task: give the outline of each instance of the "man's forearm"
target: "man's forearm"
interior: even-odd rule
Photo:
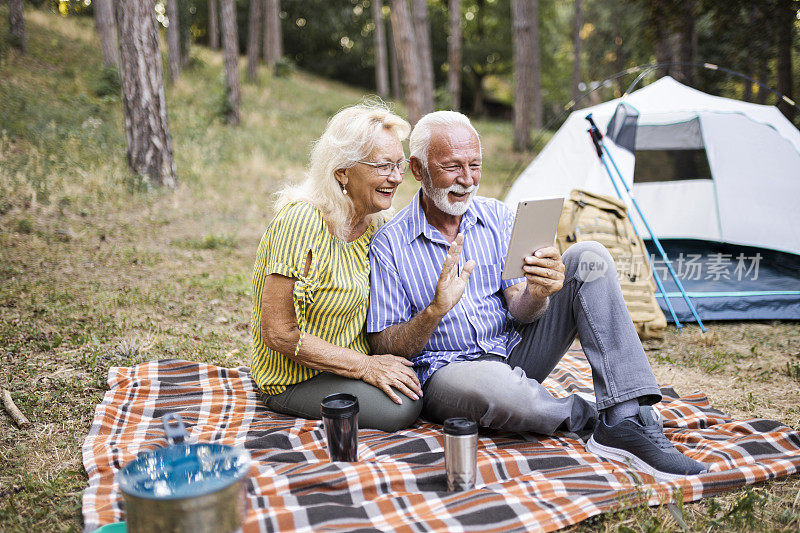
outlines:
[[[373,353],[387,353],[408,358],[412,358],[421,352],[439,324],[445,313],[438,312],[430,305],[407,322],[392,326],[380,332],[368,334],[368,340],[372,349]]]
[[[527,289],[524,285],[520,290],[518,290],[508,302],[509,312],[518,322],[526,324],[535,321],[543,315],[547,308],[549,301],[549,297],[541,298],[534,297]]]

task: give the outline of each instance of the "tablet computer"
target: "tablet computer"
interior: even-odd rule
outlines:
[[[518,204],[512,233],[501,277],[502,280],[524,277],[523,265],[524,257],[530,255],[537,249],[554,245],[557,228],[564,201],[564,197],[552,197],[520,201]]]

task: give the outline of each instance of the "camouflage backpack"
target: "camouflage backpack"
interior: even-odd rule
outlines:
[[[600,243],[608,250],[615,261],[623,295],[629,312],[641,339],[663,338],[666,325],[666,319],[655,298],[655,285],[650,271],[647,250],[641,238],[637,236],[631,223],[627,216],[627,208],[620,200],[607,196],[580,190],[573,190],[564,205],[557,229],[557,245],[561,254],[575,242],[596,241]]]

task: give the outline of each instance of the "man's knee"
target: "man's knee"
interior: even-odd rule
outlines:
[[[505,405],[513,402],[517,387],[513,385],[518,381],[512,375],[512,370],[505,362],[495,361],[484,361],[479,363],[452,363],[446,367],[437,371],[431,379],[426,392],[426,416],[441,422],[446,418],[453,416],[465,416],[479,422],[485,418],[486,414],[495,411],[499,404]]]
[[[528,380],[524,373],[521,369],[513,369],[505,363],[496,363],[503,366],[502,370],[498,368],[489,379],[477,379],[464,389],[463,400],[475,409],[475,414],[482,426],[500,428],[512,412],[518,410],[521,402],[527,395]]]
[[[574,244],[563,253],[562,260],[568,277],[574,273],[582,280],[595,279],[610,274],[616,279],[616,267],[613,258],[605,247],[597,241],[585,241]]]

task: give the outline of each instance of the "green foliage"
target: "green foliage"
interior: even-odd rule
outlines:
[[[462,54],[463,75],[462,92],[462,107],[478,114],[484,114],[484,101],[487,96],[483,81],[489,76],[510,76],[512,69],[512,26],[510,16],[510,0],[464,0],[461,5],[464,17],[462,21],[463,45]],[[435,37],[447,35],[449,13],[447,0],[442,0],[431,5],[431,26],[433,55],[437,85],[444,82],[446,74],[441,67],[447,60],[447,40]]]
[[[19,36],[13,35],[9,33],[7,37],[7,42],[9,46],[16,48],[21,48],[23,44],[23,41]]]
[[[121,90],[121,79],[119,70],[116,66],[110,65],[112,66],[104,66],[99,72],[96,78],[94,86],[94,95],[101,97],[119,97]]]
[[[273,72],[275,76],[280,77],[288,77],[295,70],[295,66],[293,62],[288,57],[284,56],[278,59],[275,63]]]
[[[789,377],[794,379],[800,381],[800,353],[794,355],[795,356],[794,360],[788,361],[786,363],[786,373]]]
[[[17,221],[16,225],[16,229],[17,233],[24,234],[29,234],[33,233],[33,222],[28,218],[22,218]]]
[[[212,250],[228,248],[229,250],[237,247],[236,241],[231,235],[219,235],[212,233],[206,235],[199,239],[189,238],[189,239],[174,241],[172,244],[192,249],[203,250]]]
[[[28,209],[34,204],[47,205],[54,191],[60,195],[79,181],[84,192],[91,191],[95,199],[101,198],[110,184],[118,180],[124,165],[124,138],[114,108],[107,105],[108,97],[96,97],[93,91],[103,70],[97,47],[89,42],[73,38],[66,38],[53,31],[46,33],[37,31],[36,20],[44,14],[35,12],[26,20],[30,52],[27,57],[14,57],[0,64],[2,82],[0,86],[0,194],[5,212],[15,208]],[[91,19],[79,17],[89,36],[93,35]],[[88,172],[94,168],[103,168],[103,172]]]
[[[218,119],[224,122],[233,110],[229,97],[230,93],[230,89],[225,82],[225,75],[224,71],[219,78],[215,88],[213,86],[211,92],[210,90],[207,104],[210,111],[208,115],[211,119]]]
[[[374,24],[368,2],[361,0],[348,0],[333,2],[326,0],[283,0],[280,9],[287,15],[281,20],[285,54],[301,68],[322,76],[374,89]]]
[[[192,70],[201,69],[207,66],[206,65],[201,57],[196,53],[190,51],[188,59],[185,66],[182,68],[185,70]]]
[[[136,174],[129,172],[122,177],[122,182],[126,191],[131,195],[147,193],[153,190],[153,187],[149,177],[145,175]]]
[[[765,507],[770,499],[769,495],[760,490],[747,487],[741,495],[734,500],[726,510],[713,498],[706,500],[705,504],[707,511],[706,528],[727,531],[748,531],[763,530],[760,526]]]
[[[647,64],[651,61],[652,47],[648,44],[646,30],[647,18],[644,3],[635,1],[617,2],[606,2],[595,0],[585,3],[583,34],[585,38],[582,49],[583,80],[601,80],[635,65]],[[621,96],[635,75],[628,78],[619,78],[609,90],[600,92],[601,99],[606,99]]]

